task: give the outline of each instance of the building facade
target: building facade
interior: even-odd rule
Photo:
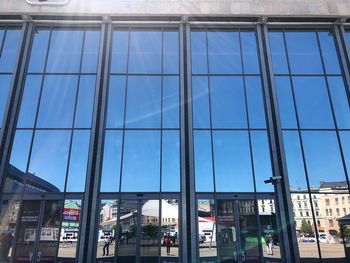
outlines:
[[[350,260],[350,3],[346,0],[242,1],[212,0],[164,1],[150,0],[0,0],[0,185],[1,189],[0,220],[0,262],[99,262],[169,262],[267,262],[315,262],[344,263]]]

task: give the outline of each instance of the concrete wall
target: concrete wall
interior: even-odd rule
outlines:
[[[103,14],[116,15],[184,15],[188,14],[201,15],[274,15],[282,16],[286,15],[315,16],[350,16],[350,0],[69,0],[68,4],[61,6],[31,6],[24,0],[0,0],[0,14],[59,14],[57,15],[82,14],[99,15]]]

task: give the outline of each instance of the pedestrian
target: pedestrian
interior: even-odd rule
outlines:
[[[170,250],[172,241],[171,240],[170,235],[169,233],[165,235],[164,240],[165,246],[166,244],[167,256],[171,255],[170,254]]]
[[[268,256],[269,255],[273,255],[273,248],[272,250],[273,244],[273,239],[271,235],[267,235],[265,238],[266,248]]]
[[[107,237],[109,238],[106,238],[103,248],[103,256],[108,256],[109,254],[109,248],[111,241],[111,237]]]

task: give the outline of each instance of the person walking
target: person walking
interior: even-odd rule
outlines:
[[[265,238],[266,246],[267,254],[269,255],[273,255],[273,248],[272,250],[273,244],[273,239],[271,235],[267,235]]]
[[[170,250],[172,241],[171,240],[169,232],[164,238],[164,242],[166,246],[167,256],[171,255],[170,254]]]
[[[103,256],[108,256],[109,254],[109,247],[111,243],[112,240],[110,239],[113,237],[108,237],[110,238],[106,238],[103,248]]]

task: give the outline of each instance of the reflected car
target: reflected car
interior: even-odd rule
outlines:
[[[334,244],[336,243],[332,235],[325,233],[320,233],[319,235],[319,239],[318,237],[320,243],[325,243]]]
[[[316,238],[314,234],[302,234],[298,239],[299,242],[308,243],[316,242]]]

